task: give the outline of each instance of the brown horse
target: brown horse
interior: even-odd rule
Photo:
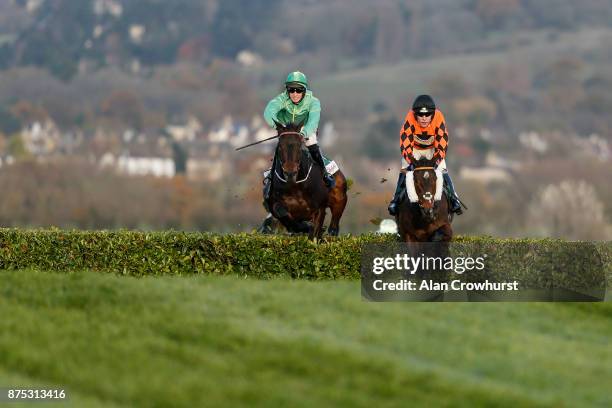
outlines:
[[[337,236],[339,232],[339,223],[347,202],[347,186],[346,179],[340,170],[335,173],[335,187],[330,190],[325,186],[322,169],[313,161],[304,143],[303,137],[299,132],[301,125],[292,124],[285,127],[277,123],[279,139],[271,172],[272,183],[270,194],[269,206],[273,216],[279,220],[290,233],[308,233],[310,239],[316,238],[320,239],[323,232],[323,225],[326,213],[326,208],[330,208],[332,219],[328,231],[330,236]]]
[[[452,218],[449,214],[449,204],[443,186],[442,172],[434,169],[434,161],[420,160],[415,163],[414,172],[408,172],[406,179],[408,198],[401,203],[396,217],[400,238],[406,242],[423,242],[438,241],[447,242],[451,240],[453,234],[451,224]]]

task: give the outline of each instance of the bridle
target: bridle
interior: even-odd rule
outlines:
[[[413,169],[413,171],[417,171],[436,170],[433,166],[421,166],[423,167],[418,167]],[[432,192],[427,192],[427,193],[423,195],[423,199],[430,201],[433,197],[431,193]],[[417,202],[422,211],[424,209],[420,202]],[[436,183],[441,182],[438,180],[436,180]]]
[[[278,136],[280,141],[280,137],[287,135],[298,135],[300,136],[302,141],[303,141],[303,135],[299,132],[291,131],[287,131],[285,132],[281,132]],[[295,183],[297,184],[305,182],[309,177],[312,169],[313,167],[313,163],[311,162],[307,173],[305,177],[301,180],[297,180]],[[287,183],[287,180],[280,175],[278,173],[276,167],[274,169],[275,176],[284,183]],[[282,161],[280,157],[278,157],[279,162],[282,169]]]

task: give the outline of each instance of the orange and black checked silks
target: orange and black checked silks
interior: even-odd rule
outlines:
[[[429,149],[433,147],[435,149],[434,156],[435,161],[437,162],[445,158],[448,144],[448,135],[444,117],[440,110],[436,110],[429,126],[424,129],[419,126],[412,110],[410,110],[406,116],[405,121],[400,133],[400,147],[402,155],[408,163],[412,163],[412,154],[414,149]]]

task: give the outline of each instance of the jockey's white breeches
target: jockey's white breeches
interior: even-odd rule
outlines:
[[[418,149],[414,148],[413,151],[413,156],[416,161],[422,158],[429,160],[433,158],[435,152],[435,148],[427,149]],[[442,159],[438,167],[443,171],[446,172],[447,170],[445,159]],[[409,166],[408,162],[402,157],[401,162],[401,169],[404,170]]]
[[[317,144],[317,137],[316,133],[313,133],[313,134],[309,136],[304,138],[304,143],[306,147],[308,147]]]

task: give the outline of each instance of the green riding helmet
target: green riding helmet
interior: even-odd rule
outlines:
[[[308,89],[308,80],[305,74],[299,71],[297,71],[290,73],[287,77],[285,84],[286,86],[290,84],[299,84],[303,86],[307,89]]]

